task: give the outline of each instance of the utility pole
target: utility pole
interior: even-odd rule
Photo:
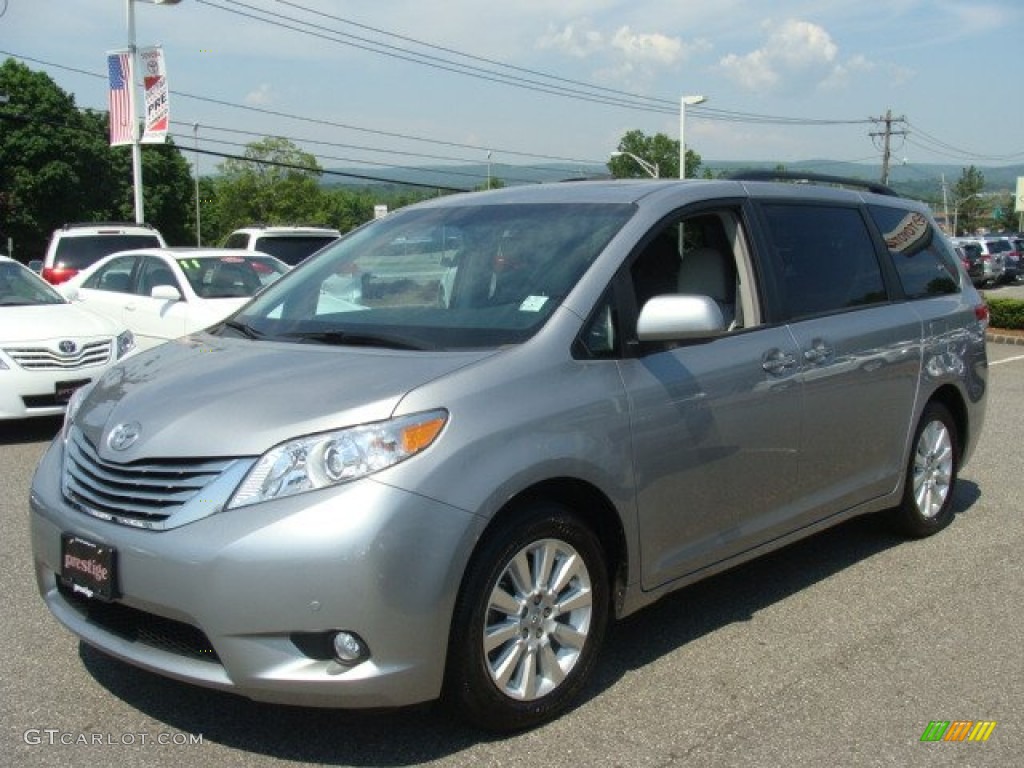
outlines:
[[[884,123],[884,130],[872,132],[869,134],[872,138],[883,137],[883,155],[881,181],[882,184],[888,184],[889,170],[891,154],[891,137],[894,135],[904,136],[909,133],[906,129],[897,130],[893,130],[892,124],[895,122],[900,123],[906,123],[906,118],[902,116],[895,118],[892,115],[890,108],[884,117],[878,118],[870,118],[874,123]]]

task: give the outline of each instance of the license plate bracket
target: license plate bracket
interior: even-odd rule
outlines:
[[[56,381],[54,394],[57,404],[66,405],[75,391],[91,381],[90,379],[81,379],[70,381]]]
[[[106,545],[102,545],[69,533],[61,533],[61,569],[60,576],[63,582],[76,593],[84,595],[89,598],[109,602],[117,596],[117,552],[115,548]]]

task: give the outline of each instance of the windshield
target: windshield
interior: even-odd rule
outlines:
[[[222,332],[297,341],[378,345],[420,349],[489,347],[522,342],[538,330],[617,231],[633,213],[633,206],[600,204],[508,205],[408,209],[371,223],[321,251],[247,305]]]
[[[288,271],[287,264],[268,256],[233,255],[217,257],[179,257],[178,263],[196,295],[202,298],[228,298],[249,297],[276,280]]]
[[[62,296],[58,293],[48,284],[28,269],[13,261],[1,261],[0,266],[0,306],[18,306],[66,303]]]

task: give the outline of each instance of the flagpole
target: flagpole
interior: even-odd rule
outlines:
[[[125,0],[129,33],[130,71],[127,85],[129,89],[129,118],[131,122],[133,183],[135,216],[136,223],[144,223],[144,210],[141,148],[139,133],[139,122],[137,114],[137,90],[135,81],[137,69],[137,52],[134,7],[134,0]]]

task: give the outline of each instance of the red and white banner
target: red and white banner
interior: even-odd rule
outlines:
[[[163,52],[159,46],[139,49],[139,59],[143,77],[145,97],[145,127],[141,142],[146,143],[164,143],[169,129],[169,111],[168,88]]]
[[[109,89],[108,94],[110,146],[118,146],[132,143],[133,139],[131,102],[132,74],[132,57],[129,51],[114,51],[107,54]]]

